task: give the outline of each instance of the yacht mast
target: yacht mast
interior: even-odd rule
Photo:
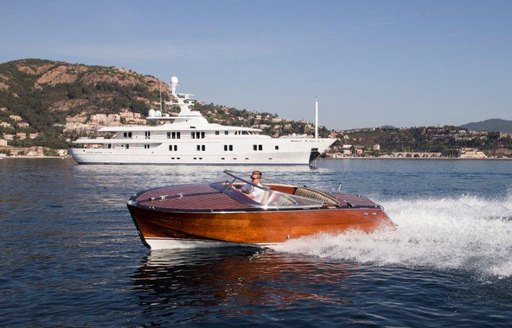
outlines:
[[[315,97],[315,139],[318,139],[318,97]]]

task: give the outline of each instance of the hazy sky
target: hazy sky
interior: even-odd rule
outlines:
[[[470,0],[414,1],[322,1],[249,0],[157,1],[34,1],[0,0],[0,62],[26,58],[39,58],[79,63],[130,68],[140,73],[153,75],[168,82],[171,75],[179,76],[181,84],[180,92],[193,93],[198,100],[245,109],[274,113],[285,118],[314,120],[314,97],[319,96],[321,124],[334,129],[345,129],[391,125],[402,127],[451,124],[456,125],[492,118],[512,119],[512,1]]]

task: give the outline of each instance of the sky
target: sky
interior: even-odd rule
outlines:
[[[390,125],[398,127],[457,125],[493,118],[512,120],[512,1],[482,0],[424,0],[395,1],[387,0],[309,0],[202,0],[133,1],[27,0],[0,0],[0,63],[29,57],[85,64],[122,67],[157,77],[167,82],[174,75],[180,78],[179,92],[194,94],[196,100],[242,109],[272,113],[288,119],[314,121],[314,98],[319,98],[320,123],[330,129],[342,130]]]

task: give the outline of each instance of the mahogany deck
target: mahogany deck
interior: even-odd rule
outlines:
[[[183,185],[171,186],[153,189],[145,192],[139,193],[133,200],[140,205],[162,209],[189,211],[250,210],[259,205],[241,193],[233,193],[229,196],[220,191],[219,184],[214,189],[211,185],[203,184],[191,184]],[[340,207],[376,207],[377,205],[372,201],[365,197],[347,194],[332,194],[339,202]],[[270,186],[272,190],[293,194],[294,188],[290,186],[282,185]]]
[[[203,211],[226,210],[237,210],[246,209],[250,207],[229,197],[223,193],[207,185],[197,185],[189,185],[165,187],[151,190],[138,195],[135,200],[138,203],[143,206],[149,206],[164,209],[168,209],[186,211]]]
[[[333,196],[340,200],[340,205],[346,205],[352,207],[374,207],[378,205],[366,197],[356,195],[346,194],[333,194]]]

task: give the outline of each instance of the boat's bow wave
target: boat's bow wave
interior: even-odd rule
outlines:
[[[466,270],[477,275],[492,276],[503,278],[512,276],[512,201],[512,192],[499,199],[490,199],[474,196],[462,196],[455,198],[440,198],[398,199],[381,201],[389,215],[398,226],[394,229],[382,229],[370,235],[355,231],[332,235],[323,234],[289,241],[273,248],[281,252],[298,253],[379,265],[396,265],[408,267],[429,267],[450,270]]]

